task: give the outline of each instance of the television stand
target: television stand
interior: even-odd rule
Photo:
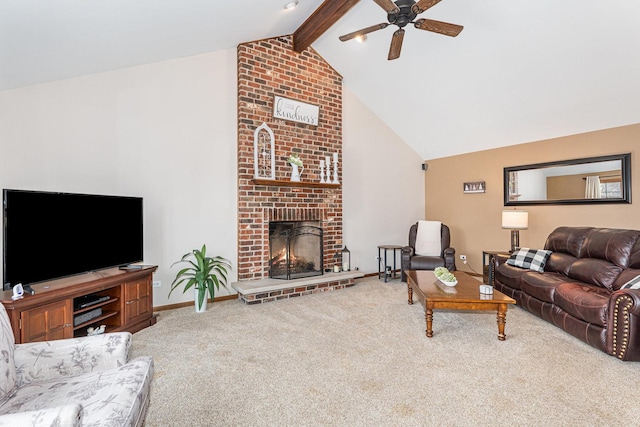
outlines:
[[[113,268],[31,285],[35,291],[34,295],[25,294],[23,299],[13,301],[11,290],[1,292],[0,301],[5,307],[10,319],[16,343],[24,343],[86,336],[88,327],[96,328],[106,324],[106,332],[128,331],[133,333],[156,323],[153,311],[152,278],[157,266],[144,265],[140,268],[129,270]],[[85,301],[97,301],[92,304],[84,305]]]

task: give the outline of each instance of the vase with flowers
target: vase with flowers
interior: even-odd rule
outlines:
[[[304,169],[302,161],[297,153],[293,153],[287,158],[287,162],[291,165],[292,169],[290,181],[299,182],[301,178],[301,175]]]

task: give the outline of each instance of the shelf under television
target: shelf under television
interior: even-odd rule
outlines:
[[[93,324],[95,324],[101,321],[119,314],[121,312],[117,311],[105,311],[102,315],[91,319],[76,326],[74,326],[74,331],[84,328],[85,328]]]
[[[78,310],[74,310],[73,314],[75,315],[84,313],[85,312],[93,310],[93,309],[101,307],[118,301],[120,299],[116,297],[113,297],[109,299],[89,306]]]

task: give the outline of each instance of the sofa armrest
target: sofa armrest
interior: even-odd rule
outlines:
[[[498,253],[493,256],[494,264],[495,267],[497,267],[502,264],[503,264],[510,258],[510,254],[506,253]]]
[[[409,270],[410,268],[410,263],[411,257],[415,256],[414,248],[410,246],[405,246],[402,248],[401,255],[401,266],[402,270]]]
[[[414,248],[410,246],[403,246],[401,253],[401,281],[406,283],[406,275],[405,271],[410,270],[411,268],[411,257],[414,256]]]
[[[14,355],[18,378],[18,387],[31,383],[69,377],[89,372],[100,371],[120,366],[128,362],[132,334],[128,332],[119,332],[79,338],[21,344],[16,345]]]
[[[48,408],[44,408],[40,410],[28,411],[17,413],[12,413],[0,415],[0,427],[8,426],[43,427],[55,426],[60,427],[72,427],[81,426],[82,422],[82,408],[80,404],[68,404],[63,406]]]
[[[446,248],[443,252],[445,262],[445,266],[448,270],[452,271],[456,271],[455,258],[455,249],[453,248]]]
[[[611,327],[610,341],[611,354],[622,360],[627,360],[640,361],[640,289],[622,289],[612,293],[609,304],[609,320]]]

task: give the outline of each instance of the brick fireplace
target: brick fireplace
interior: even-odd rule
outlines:
[[[269,278],[269,222],[274,221],[316,221],[323,230],[323,269],[333,268],[334,255],[342,249],[342,190],[340,185],[320,186],[320,160],[338,153],[338,176],[342,179],[342,77],[311,48],[299,54],[293,51],[290,35],[245,43],[238,46],[238,264],[238,281],[247,281]],[[264,123],[274,132],[275,146],[275,182],[254,181],[254,130]],[[319,106],[319,121],[317,126],[273,118],[273,96],[279,96]],[[298,153],[304,164],[304,170],[300,183],[290,184],[291,168],[285,160],[291,153]]]

